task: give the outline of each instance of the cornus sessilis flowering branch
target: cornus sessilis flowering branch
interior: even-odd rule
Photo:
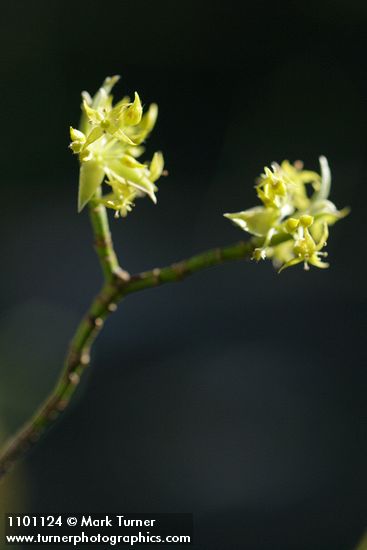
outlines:
[[[162,154],[157,152],[148,163],[137,160],[144,154],[144,143],[153,129],[157,120],[158,108],[153,103],[144,114],[139,95],[135,92],[133,100],[126,97],[114,104],[111,92],[119,77],[107,77],[98,92],[92,97],[85,91],[82,95],[82,115],[79,129],[70,128],[71,141],[70,148],[78,156],[80,167],[78,201],[79,212],[88,204],[96,248],[104,276],[104,283],[80,322],[72,339],[63,370],[55,387],[43,405],[4,448],[0,456],[0,477],[5,475],[18,459],[24,455],[67,407],[90,360],[91,348],[105,321],[116,309],[119,302],[130,294],[170,282],[179,281],[200,270],[234,260],[271,258],[280,270],[302,262],[306,266],[328,267],[324,260],[324,249],[328,236],[328,228],[348,213],[347,209],[338,211],[329,198],[331,180],[329,167],[325,157],[320,157],[321,175],[304,169],[301,162],[290,164],[287,160],[266,169],[256,184],[257,195],[262,204],[251,209],[225,216],[253,236],[249,240],[232,245],[203,252],[165,267],[131,275],[121,267],[114,249],[106,209],[114,209],[116,217],[124,217],[131,212],[137,198],[147,196],[156,204],[157,181],[163,173],[164,164]]]
[[[306,270],[312,265],[321,268],[327,268],[328,264],[321,260],[328,254],[322,250],[326,245],[329,232],[328,227],[344,217],[349,213],[348,207],[338,211],[335,205],[328,199],[331,185],[331,175],[326,157],[320,156],[321,175],[315,172],[303,169],[303,162],[297,161],[293,165],[284,160],[281,164],[273,163],[271,169],[266,168],[256,184],[256,192],[263,205],[240,212],[224,215],[243,229],[253,235],[265,238],[261,246],[255,249],[253,257],[257,260],[271,258],[279,271],[302,262]],[[293,238],[275,246],[271,245],[271,240],[274,235],[283,235],[288,234]]]
[[[100,202],[108,208],[115,209],[116,215],[126,216],[131,210],[137,197],[148,195],[155,203],[156,182],[162,174],[164,164],[162,153],[155,153],[150,162],[142,163],[137,160],[144,152],[143,143],[153,129],[157,118],[158,108],[156,104],[152,104],[144,115],[139,96],[136,91],[133,102],[126,96],[114,105],[111,90],[118,80],[118,76],[106,78],[102,86],[92,99],[87,92],[83,92],[82,115],[79,131],[71,127],[70,132],[72,141],[70,147],[74,153],[79,154],[80,170],[78,206],[79,212],[91,200],[104,181],[110,189],[109,193],[100,198]]]

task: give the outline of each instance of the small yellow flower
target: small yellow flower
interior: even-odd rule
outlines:
[[[263,203],[265,207],[276,208],[281,208],[285,202],[287,195],[287,185],[279,166],[274,163],[271,170],[267,167],[264,168],[264,175],[263,173],[257,186],[257,194],[259,198]]]
[[[83,100],[83,108],[88,122],[93,129],[93,142],[104,134],[108,134],[121,141],[130,145],[136,144],[130,139],[125,130],[126,126],[133,126],[139,124],[142,117],[142,106],[137,92],[135,92],[135,98],[133,103],[119,102],[116,106],[112,107],[112,96],[107,96],[105,101],[102,105],[95,109],[88,104],[87,100]]]
[[[306,270],[311,265],[321,268],[325,268],[329,265],[321,260],[327,255],[323,250],[328,237],[328,227],[344,217],[350,212],[348,208],[338,211],[334,204],[328,199],[331,185],[331,175],[326,157],[320,157],[321,174],[303,169],[303,162],[297,161],[293,165],[284,160],[281,164],[273,163],[270,168],[265,167],[264,172],[257,181],[256,192],[263,205],[240,212],[223,215],[244,230],[258,237],[264,237],[262,245],[254,250],[253,257],[256,261],[270,257],[279,271],[302,262]],[[277,235],[284,236],[278,244],[273,244],[273,238]]]
[[[124,216],[131,210],[135,198],[147,195],[155,202],[157,188],[155,183],[163,173],[164,161],[161,153],[155,153],[150,163],[141,163],[137,159],[144,151],[142,144],[154,127],[158,112],[157,106],[153,103],[144,115],[140,98],[136,91],[132,103],[127,96],[113,106],[112,88],[119,79],[118,75],[106,78],[103,84],[93,98],[86,92],[82,92],[82,117],[79,129],[70,128],[71,150],[79,156],[80,168],[78,207],[79,212],[93,198],[98,188],[105,182],[112,188],[112,192],[100,199],[104,205],[115,210],[119,215]]]
[[[286,222],[290,233],[295,233],[295,241],[293,247],[293,251],[294,257],[283,264],[279,271],[280,272],[285,269],[292,266],[303,262],[305,270],[308,270],[310,264],[320,268],[328,268],[330,264],[322,262],[321,257],[326,257],[328,253],[320,251],[326,246],[329,233],[327,223],[323,222],[323,231],[317,245],[310,233],[309,229],[315,221],[311,215],[302,215],[299,219],[291,218]]]
[[[134,205],[134,200],[139,194],[134,188],[128,185],[121,184],[118,180],[107,180],[107,184],[111,186],[112,192],[104,196],[101,200],[102,204],[111,209],[115,210],[115,217],[125,217],[132,209]]]

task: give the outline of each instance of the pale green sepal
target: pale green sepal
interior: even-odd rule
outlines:
[[[103,106],[107,100],[110,93],[113,87],[118,81],[121,77],[119,75],[115,75],[111,77],[106,77],[101,87],[95,95],[92,101],[93,108],[97,108]]]
[[[266,236],[273,225],[275,224],[279,217],[279,212],[277,209],[267,208],[261,206],[257,206],[242,212],[230,214],[225,214],[223,215],[244,230],[256,236]]]
[[[303,262],[303,259],[300,257],[296,257],[283,264],[278,270],[279,275],[283,270],[298,264]]]
[[[158,180],[162,174],[164,167],[164,160],[163,156],[161,152],[155,152],[149,167],[150,173],[150,179],[153,183],[154,182]]]
[[[149,107],[148,111],[143,115],[139,124],[135,126],[131,126],[128,128],[129,134],[133,139],[136,145],[141,144],[148,136],[153,129],[155,125],[158,115],[158,108],[157,104],[152,103]]]
[[[87,146],[94,142],[101,137],[104,133],[102,128],[98,126],[96,126],[96,127],[92,129],[87,138],[86,142],[86,146]]]
[[[326,223],[330,226],[334,225],[338,221],[342,219],[347,216],[350,212],[350,208],[346,207],[341,210],[337,210],[336,206],[332,202],[328,200],[324,200],[316,203],[312,205],[311,211],[315,221],[311,228],[311,232],[314,239],[318,240],[322,233],[322,228],[324,223]]]
[[[121,162],[128,167],[133,168],[140,168],[146,170],[146,164],[144,164],[136,160],[137,159],[130,155],[123,155],[121,158]]]
[[[156,103],[152,103],[149,107],[147,112],[143,115],[141,122],[141,125],[146,136],[152,131],[156,123],[158,115],[158,106]]]
[[[71,125],[70,128],[70,136],[72,141],[84,141],[84,143],[86,138],[84,134],[84,133],[79,130],[74,128]]]
[[[155,204],[156,202],[156,198],[154,194],[155,188],[154,184],[149,180],[144,170],[137,168],[132,168],[127,166],[120,161],[111,161],[110,166],[105,168],[106,172],[110,179],[115,179],[122,183],[126,183],[148,195]]]
[[[330,192],[331,182],[331,173],[327,159],[325,156],[320,156],[319,159],[321,171],[321,182],[320,189],[316,192],[312,198],[313,202],[325,200],[328,198]]]
[[[129,145],[135,146],[137,144],[129,138],[129,137],[123,130],[119,129],[113,133],[113,136],[120,141]]]
[[[137,92],[135,92],[133,104],[127,105],[125,110],[122,111],[121,120],[122,124],[130,126],[135,126],[139,124],[142,118],[142,113],[143,111],[141,102],[139,96]]]
[[[72,151],[76,154],[80,153],[83,148],[85,145],[86,141],[86,137],[83,132],[80,131],[70,126],[70,136],[72,141],[71,142],[69,146]]]
[[[100,112],[99,112],[95,109],[93,107],[89,106],[86,100],[84,100],[82,106],[88,121],[91,124],[96,124],[94,125],[100,124],[103,119],[103,118]]]
[[[314,216],[315,220],[319,220],[320,218],[325,217],[328,224],[331,225],[337,221],[347,216],[350,212],[350,208],[346,207],[339,211],[336,207],[331,201],[327,200],[322,200],[313,203],[310,209],[310,213]]]
[[[98,188],[101,184],[103,180],[104,176],[104,171],[102,167],[95,161],[91,160],[82,163],[80,169],[79,185],[78,202],[78,212],[81,212],[84,207],[91,199]]]

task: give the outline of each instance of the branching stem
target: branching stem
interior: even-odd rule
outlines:
[[[99,188],[95,195],[95,199],[90,202],[89,213],[94,236],[94,245],[101,265],[105,280],[111,280],[115,274],[119,274],[121,270],[113,245],[106,208],[96,200],[101,196],[101,191]]]
[[[63,370],[55,387],[42,406],[9,442],[0,453],[0,480],[11,469],[18,459],[22,458],[48,428],[52,426],[61,413],[66,409],[77,387],[83,373],[90,362],[90,349],[101,329],[106,318],[117,309],[117,304],[128,294],[157,286],[165,283],[178,281],[203,269],[229,261],[250,258],[255,248],[261,244],[261,239],[254,239],[229,246],[207,251],[166,267],[158,268],[132,276],[121,269],[114,251],[106,211],[103,205],[92,202],[90,206],[90,214],[94,235],[96,248],[104,275],[104,284],[80,322],[72,339]],[[279,242],[290,237],[284,236],[278,236],[273,240]]]

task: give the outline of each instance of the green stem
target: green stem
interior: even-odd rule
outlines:
[[[102,327],[104,319],[112,309],[112,303],[109,297],[110,288],[107,283],[92,303],[87,313],[81,321],[73,338],[65,361],[65,365],[60,377],[54,389],[41,407],[21,429],[1,452],[0,459],[0,478],[4,476],[15,463],[20,458],[38,441],[43,432],[55,422],[58,417],[66,408],[77,387],[81,376],[90,362],[90,347]]]
[[[105,280],[110,280],[114,274],[120,273],[121,271],[116,254],[114,250],[111,234],[109,227],[107,212],[105,207],[96,200],[92,200],[89,205],[90,218],[94,236],[94,245],[104,274]],[[95,199],[100,198],[102,190],[98,189],[95,195]]]
[[[133,275],[126,281],[122,284],[118,280],[117,285],[120,290],[118,294],[119,298],[131,293],[150,288],[166,283],[180,281],[186,277],[204,269],[230,261],[238,260],[252,257],[255,248],[263,246],[264,238],[253,238],[247,241],[241,241],[235,244],[228,246],[209,250],[163,268],[156,268],[152,270]],[[279,234],[274,236],[268,246],[280,244],[290,239],[290,235],[286,234]]]
[[[132,276],[129,281],[123,285],[120,294],[124,296],[131,293],[150,288],[169,282],[176,282],[181,280],[188,276],[204,269],[230,261],[251,257],[255,246],[253,241],[242,242],[242,241],[230,246],[209,250],[163,268],[157,268]]]
[[[92,225],[98,244],[97,249],[105,277],[105,283],[82,319],[71,342],[62,373],[53,391],[42,406],[5,447],[0,455],[0,479],[4,476],[9,470],[39,439],[45,430],[52,426],[60,414],[68,405],[76,389],[82,375],[90,361],[90,349],[101,329],[106,318],[116,310],[118,302],[131,293],[158,286],[165,283],[178,281],[201,270],[229,261],[250,258],[255,248],[261,244],[261,239],[254,239],[229,246],[210,250],[166,267],[158,268],[129,277],[119,266],[112,245],[106,212],[93,206],[91,208]],[[286,240],[289,236],[279,236],[273,239],[274,244]]]

